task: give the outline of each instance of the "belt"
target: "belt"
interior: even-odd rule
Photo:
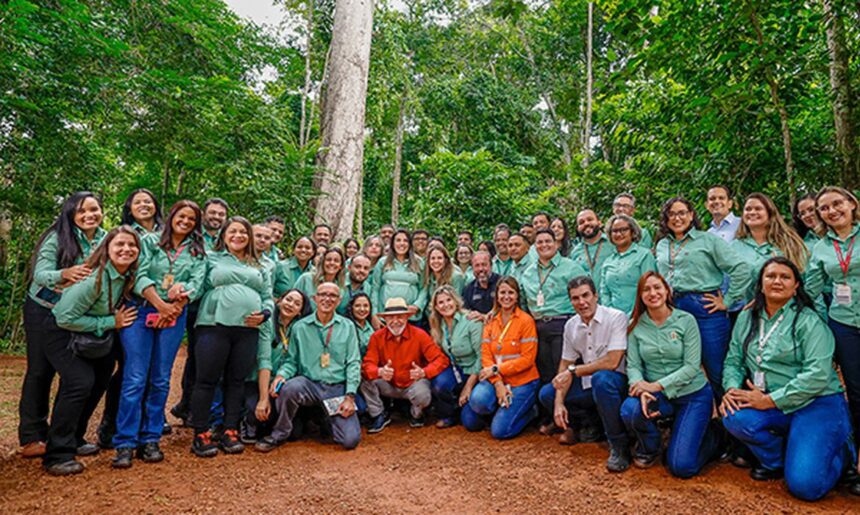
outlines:
[[[697,295],[712,294],[716,294],[720,289],[713,289],[715,290],[701,291],[676,291],[673,293],[673,297],[679,297],[689,295]]]
[[[557,315],[559,316],[544,317],[536,318],[536,322],[548,323],[553,321],[566,320],[570,319],[574,315]]]

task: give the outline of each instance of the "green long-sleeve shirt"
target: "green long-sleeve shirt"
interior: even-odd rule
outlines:
[[[510,257],[506,260],[503,260],[497,255],[492,258],[492,272],[497,274],[500,276],[505,276],[510,275],[513,268],[513,261]]]
[[[373,290],[376,296],[372,306],[374,314],[383,311],[386,300],[396,297],[403,297],[407,304],[417,306],[418,312],[409,319],[415,321],[420,320],[427,301],[427,297],[423,287],[423,278],[421,273],[417,273],[408,268],[406,263],[393,259],[391,268],[385,269],[386,258],[379,261],[374,269],[373,278]]]
[[[297,376],[303,376],[313,381],[328,384],[346,384],[346,393],[353,394],[357,391],[360,381],[361,358],[355,324],[350,320],[336,314],[325,326],[320,322],[315,313],[292,324],[290,343],[286,358],[276,374],[287,379]],[[325,340],[329,341],[327,349],[329,356],[328,366],[322,367],[321,358],[326,350]],[[331,338],[327,337],[331,328]]]
[[[62,270],[57,265],[58,241],[56,232],[54,231],[47,235],[38,250],[32,279],[28,293],[30,298],[44,307],[51,309],[52,304],[36,296],[43,287],[52,290],[56,293],[63,294],[58,287],[62,281]],[[74,265],[80,265],[86,260],[106,236],[106,231],[98,227],[92,240],[88,240],[83,232],[75,226],[74,232],[83,254],[75,261]]]
[[[750,276],[747,289],[743,293],[741,300],[745,301],[749,301],[753,299],[755,285],[758,279],[759,274],[765,262],[772,257],[781,256],[783,255],[779,248],[767,241],[760,245],[751,237],[740,239],[734,239],[730,244],[742,261],[748,265]]]
[[[621,254],[617,252],[608,258],[602,265],[599,292],[600,304],[615,308],[625,312],[630,317],[636,302],[636,295],[639,278],[646,272],[657,270],[655,258],[647,248],[634,244]]]
[[[547,266],[542,265],[538,259],[528,267],[521,277],[520,284],[521,291],[531,315],[536,319],[574,313],[567,290],[567,283],[575,277],[589,274],[584,265],[566,258],[556,253]],[[541,295],[543,299],[543,306],[539,302]]]
[[[828,283],[833,285],[834,296],[829,309],[829,317],[837,322],[860,329],[860,248],[857,248],[860,243],[860,223],[855,223],[850,234],[845,239],[839,238],[831,229],[813,248],[812,255],[806,273],[806,287],[809,294],[815,298],[822,292]],[[839,246],[845,259],[853,241],[855,248],[846,275],[842,272],[834,245],[834,241]],[[836,293],[839,285],[847,284],[851,291],[851,302],[847,304],[839,304]]]
[[[422,289],[423,298],[418,301],[425,305],[425,315],[429,318],[432,308],[431,302],[434,292],[442,285],[438,284],[435,277],[432,274],[427,282],[427,286]],[[453,270],[450,282],[450,286],[462,297],[462,293],[466,283],[465,275],[455,266]]]
[[[617,249],[609,240],[605,234],[601,233],[600,237],[597,242],[591,244],[581,241],[572,248],[569,258],[585,267],[595,283],[596,289],[600,290],[601,272],[602,268],[608,259],[617,253]]]
[[[160,234],[156,233],[149,233],[141,239],[141,251],[134,289],[135,294],[141,296],[148,287],[153,286],[158,296],[163,300],[168,300],[168,291],[163,288],[165,276],[169,274],[173,275],[173,284],[181,283],[186,291],[193,290],[189,298],[189,302],[194,302],[202,295],[206,272],[206,258],[203,254],[192,256],[189,239],[184,240],[177,250],[166,251],[159,246]],[[170,259],[174,260],[171,267]]]
[[[316,309],[316,304],[314,298],[317,292],[317,285],[314,284],[314,276],[316,272],[312,271],[313,272],[307,272],[301,275],[294,285],[293,288],[300,290],[307,295],[310,301],[312,311]],[[344,314],[350,298],[350,293],[345,287],[341,286],[339,287],[341,299],[337,309],[338,314]]]
[[[272,343],[275,338],[275,320],[278,316],[271,290],[272,284],[270,281],[267,285],[270,287],[268,298],[263,301],[263,310],[268,310],[272,315],[269,319],[263,322],[258,328],[258,338],[257,365],[249,375],[248,380],[256,380],[258,375],[259,370],[274,370]],[[276,273],[277,264],[266,255],[262,255],[260,261],[270,278]]]
[[[85,279],[68,287],[53,309],[54,315],[58,326],[69,331],[80,332],[90,332],[100,336],[115,327],[115,317],[112,313],[111,300],[115,306],[121,303],[124,285],[126,280],[126,275],[119,273],[109,261],[105,266],[102,275],[101,287],[97,290],[97,283],[98,269]]]
[[[518,263],[511,259],[512,265],[509,274],[521,283],[522,276],[532,263],[531,257],[527,254],[521,258],[521,259]]]
[[[362,358],[366,354],[369,343],[370,338],[374,332],[374,330],[369,320],[365,322],[364,328],[355,323],[358,338],[360,354]]]
[[[465,375],[478,374],[481,368],[481,351],[483,326],[480,322],[469,320],[463,312],[459,312],[454,315],[452,327],[449,333],[447,323],[442,322],[442,341],[437,343],[453,364],[459,366]]]
[[[271,290],[269,274],[264,264],[256,265],[241,261],[227,251],[216,252],[207,252],[207,271],[203,295],[198,312],[197,326],[211,326],[217,324],[236,327],[245,327],[244,319],[252,313],[262,311],[271,299]]]
[[[759,344],[759,321],[752,319],[752,310],[745,310],[741,312],[734,328],[730,345],[723,369],[723,385],[726,390],[733,388],[746,389],[745,379],[752,380],[756,371],[764,372],[766,389],[776,406],[785,413],[790,413],[804,407],[817,397],[842,392],[839,379],[832,365],[835,344],[833,335],[825,323],[813,309],[807,308],[798,313],[793,299],[770,317],[763,310],[762,315],[764,322],[763,332],[766,336],[778,322],[777,327],[760,349]],[[744,353],[744,343],[752,326],[754,334]]]
[[[294,256],[289,258],[278,262],[278,272],[273,282],[274,284],[273,291],[275,296],[279,297],[288,290],[295,287],[295,284],[303,273],[312,273],[316,270],[311,261],[307,262],[303,269]]]
[[[671,399],[694,393],[705,386],[706,380],[701,368],[701,340],[698,326],[693,316],[679,309],[673,309],[671,314],[661,326],[657,326],[651,319],[647,312],[643,314],[635,328],[628,336],[627,361],[627,372],[630,385],[639,381],[657,382],[664,388],[663,393]]]
[[[726,242],[719,237],[709,233],[695,229],[690,229],[680,242],[670,235],[660,240],[656,247],[657,269],[668,281],[675,293],[691,292],[709,292],[719,289],[723,281],[723,273],[729,274],[730,284],[724,300],[725,305],[729,306],[742,299],[749,286],[751,279],[749,267]]]

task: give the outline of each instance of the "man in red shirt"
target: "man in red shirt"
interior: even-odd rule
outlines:
[[[382,401],[382,396],[397,399],[407,399],[410,403],[410,426],[416,428],[424,426],[424,410],[431,402],[431,379],[439,374],[449,366],[449,359],[426,332],[407,322],[414,313],[414,307],[407,305],[404,298],[395,297],[386,301],[384,310],[377,315],[385,319],[386,325],[372,334],[362,364],[362,375],[361,392],[367,403],[367,410],[371,420],[367,430],[369,434],[381,432],[390,422]]]

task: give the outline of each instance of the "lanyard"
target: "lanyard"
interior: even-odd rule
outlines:
[[[505,336],[508,331],[513,320],[513,314],[510,320],[509,318],[509,320],[503,329],[497,341],[497,352],[501,352],[502,348],[503,340]]]
[[[764,328],[765,322],[763,315],[759,320],[759,336],[758,340],[759,354],[757,358],[757,363],[761,364],[763,349],[766,344],[784,319],[785,315],[783,312],[765,336]]]
[[[684,247],[690,240],[684,239],[678,247],[676,251],[673,251],[673,243],[671,240],[668,245],[669,255],[669,275],[670,281],[674,274],[675,260],[676,258]]]
[[[851,238],[848,247],[848,249],[844,256],[840,246],[838,242],[834,240],[832,241],[840,267],[843,273],[843,280],[847,281],[847,277],[852,257],[856,235]]]
[[[285,352],[288,350],[289,340],[289,338],[287,337],[285,329],[283,327],[279,327],[279,333],[282,346],[282,351]]]
[[[173,270],[173,266],[176,261],[182,253],[187,246],[187,244],[181,246],[175,250],[173,256],[170,255],[170,251],[166,251],[166,255],[169,263],[169,274],[172,274]]]
[[[584,242],[584,249],[586,257],[589,267],[589,269],[593,272],[604,242],[602,238],[598,245],[595,253],[593,259],[589,253],[588,248],[588,244]]]
[[[328,329],[327,334],[325,338],[323,338],[323,331],[321,330],[319,331],[320,339],[321,343],[323,343],[324,349],[323,353],[328,353],[328,349],[331,339],[334,326],[333,323]]]
[[[541,266],[539,262],[537,265],[537,270],[539,278],[539,291],[542,291],[544,285],[546,281],[554,270],[556,265],[552,264],[548,270],[546,276],[542,276],[541,271]]]

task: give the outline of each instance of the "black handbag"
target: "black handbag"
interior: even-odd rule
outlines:
[[[102,358],[110,354],[113,346],[115,333],[115,329],[110,329],[101,336],[97,336],[93,333],[89,332],[72,332],[68,346],[69,350],[78,358],[93,360]],[[110,284],[107,284],[108,290],[110,310],[110,314],[113,315],[116,307],[113,302],[112,297],[112,290]]]

